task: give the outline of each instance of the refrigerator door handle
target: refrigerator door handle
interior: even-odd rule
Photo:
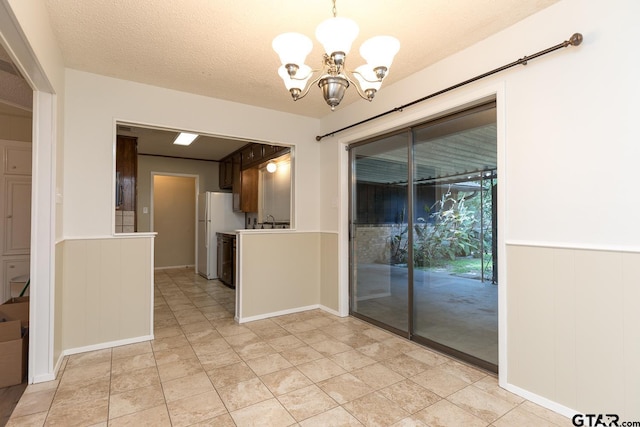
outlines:
[[[208,249],[209,247],[209,224],[210,220],[206,220],[204,221],[205,231],[205,248]]]

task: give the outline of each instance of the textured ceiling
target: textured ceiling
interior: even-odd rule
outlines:
[[[319,118],[331,113],[316,88],[305,98],[294,103],[277,74],[279,59],[271,47],[272,38],[281,33],[291,31],[301,32],[314,39],[315,26],[331,15],[332,2],[326,0],[45,0],[55,36],[58,40],[67,67],[108,76]],[[363,62],[357,50],[364,40],[375,35],[388,34],[397,37],[402,45],[383,87],[426,67],[556,2],[550,0],[337,0],[337,16],[351,17],[360,25],[360,32],[347,59],[348,69],[354,69]],[[320,44],[314,40],[314,49],[306,60],[313,69],[319,67],[322,55]],[[359,99],[351,88],[341,104],[346,105]]]

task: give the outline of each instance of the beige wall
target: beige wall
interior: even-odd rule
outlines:
[[[6,114],[0,114],[0,139],[31,142],[32,140],[32,120],[31,116],[21,116]]]
[[[153,231],[157,233],[155,241],[154,264],[155,268],[185,266],[195,265],[196,181],[194,177],[155,175],[153,181]]]
[[[218,162],[178,159],[154,156],[138,155],[137,184],[137,228],[138,232],[150,232],[150,214],[142,212],[144,207],[150,207],[151,193],[151,173],[179,174],[197,175],[199,184],[199,192],[212,191],[220,191],[219,186],[219,166]]]
[[[339,287],[335,285],[338,283],[338,260],[336,255],[338,251],[338,233],[320,233],[320,257],[321,261],[320,270],[320,304],[328,309],[339,312]]]
[[[511,382],[532,392],[584,413],[617,413],[625,420],[640,419],[640,377],[636,374],[640,353],[640,253],[614,251],[507,245],[507,279],[508,377]]]
[[[94,346],[106,346],[149,338],[153,333],[153,326],[151,322],[153,289],[152,259],[153,253],[153,237],[140,235],[135,237],[92,239],[71,239],[57,245],[62,245],[63,258],[62,273],[64,284],[61,290],[62,298],[56,309],[62,311],[61,318],[62,348],[66,353],[90,349]]]
[[[320,305],[320,233],[306,232],[293,232],[280,231],[276,233],[266,232],[243,232],[239,234],[238,248],[241,252],[239,289],[240,295],[240,322],[251,320],[283,312]]]

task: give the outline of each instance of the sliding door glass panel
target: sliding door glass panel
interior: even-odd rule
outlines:
[[[492,365],[497,365],[498,349],[497,309],[498,291],[496,277],[497,261],[493,258],[496,248],[497,230],[495,226],[496,182],[496,123],[495,106],[470,110],[413,129],[413,213],[414,217],[413,244],[413,319],[414,335]]]
[[[386,137],[376,141],[355,147],[350,150],[352,189],[351,218],[351,282],[350,303],[352,313],[364,317],[408,335],[409,304],[408,295],[408,206],[408,132]]]

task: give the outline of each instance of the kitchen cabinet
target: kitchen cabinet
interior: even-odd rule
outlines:
[[[236,212],[241,212],[241,152],[236,152],[231,156],[232,160],[232,183],[233,205],[233,210]]]
[[[240,202],[241,210],[244,212],[258,212],[259,175],[259,171],[257,167],[247,169],[241,171],[241,183]]]
[[[241,169],[243,170],[249,168],[258,164],[263,160],[263,144],[251,144],[243,148],[241,152],[242,156],[242,164]]]
[[[233,172],[234,174],[233,165],[233,157],[228,157],[223,159],[219,163],[219,189],[232,189],[233,185]]]
[[[235,287],[235,255],[236,235],[225,233],[217,233],[217,272],[218,280],[231,287]]]

